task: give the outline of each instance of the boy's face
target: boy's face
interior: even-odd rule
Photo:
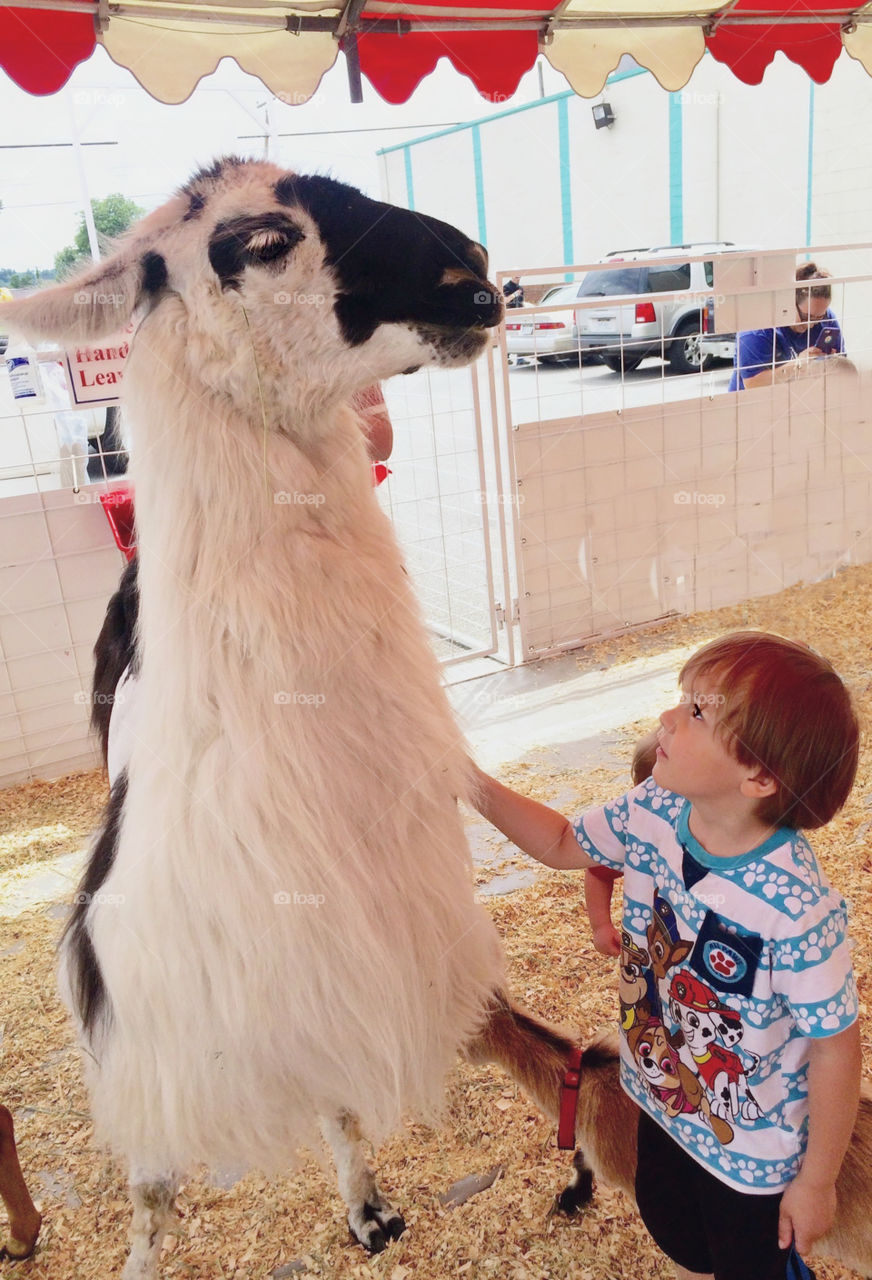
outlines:
[[[737,795],[750,770],[735,759],[726,748],[724,736],[717,731],[718,720],[725,700],[713,679],[697,676],[684,686],[678,705],[660,715],[661,727],[657,736],[658,747],[652,775],[657,785],[686,797],[691,803]]]

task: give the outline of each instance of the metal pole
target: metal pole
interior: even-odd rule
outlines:
[[[73,151],[78,175],[85,222],[91,254],[95,262],[100,260],[100,252],[85,168],[73,96],[68,83],[64,89],[71,126]]]

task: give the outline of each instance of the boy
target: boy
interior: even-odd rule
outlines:
[[[805,647],[766,633],[741,632],[716,640],[694,654],[680,673],[680,704],[662,715],[652,777],[620,799],[583,815],[575,823],[481,774],[481,812],[526,852],[558,870],[600,865],[624,874],[622,965],[638,975],[627,997],[622,987],[622,1084],[640,1108],[637,1201],[648,1230],[675,1264],[679,1280],[784,1280],[789,1246],[805,1251],[829,1228],[835,1212],[835,1181],[853,1127],[859,1094],[860,1054],[856,996],[846,935],[846,907],[826,882],[800,829],[822,826],[845,804],[856,772],[859,732],[849,695],[829,663]]]

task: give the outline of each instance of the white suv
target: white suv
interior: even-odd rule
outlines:
[[[633,371],[647,356],[667,358],[673,371],[679,374],[700,372],[711,360],[700,348],[700,334],[703,329],[703,312],[713,284],[713,265],[711,261],[647,265],[635,265],[642,260],[677,257],[684,252],[694,255],[734,250],[732,242],[703,243],[620,250],[606,255],[602,267],[588,272],[580,283],[578,298],[604,297],[604,305],[575,311],[578,342],[581,351],[598,352],[613,371]],[[621,305],[619,297],[673,291],[676,297]]]

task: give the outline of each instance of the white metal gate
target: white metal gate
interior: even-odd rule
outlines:
[[[502,488],[503,461],[499,456],[499,433],[492,412],[493,361],[491,352],[472,367],[455,369],[425,369],[385,384],[384,391],[394,429],[394,448],[389,464],[391,473],[378,494],[393,523],[440,659],[445,666],[487,656],[508,658],[510,639],[503,624],[507,605],[507,539]]]

